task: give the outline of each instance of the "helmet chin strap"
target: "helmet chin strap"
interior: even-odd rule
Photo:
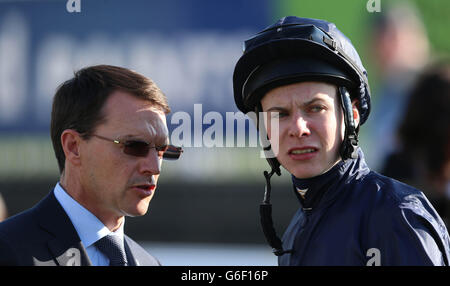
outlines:
[[[271,186],[270,179],[276,172],[273,168],[270,173],[264,171],[264,175],[266,180],[266,184],[264,197],[263,201],[260,205],[260,219],[262,228],[265,236],[268,243],[272,248],[273,253],[277,256],[283,255],[283,254],[292,252],[292,249],[288,250],[284,250],[283,248],[281,239],[278,236],[274,227],[272,216],[272,206],[270,202]]]
[[[356,130],[357,130],[354,119],[353,114],[353,110],[350,95],[348,91],[345,87],[339,87],[338,89],[340,97],[344,115],[344,120],[345,128],[344,139],[340,149],[340,154],[343,160],[350,159],[354,159],[358,158],[358,151],[357,153],[358,145],[358,136]]]
[[[265,157],[271,168],[270,174],[267,170],[263,172],[266,182],[265,190],[264,194],[264,198],[260,206],[260,220],[263,232],[269,245],[272,247],[273,252],[277,257],[286,253],[292,252],[292,250],[283,250],[282,243],[276,232],[272,218],[272,206],[270,200],[271,192],[271,188],[270,179],[274,174],[281,175],[280,164],[278,160],[274,157],[270,158]],[[257,121],[256,125],[259,130],[259,112],[262,111],[262,107],[260,103],[255,107]],[[271,151],[271,145],[264,148],[264,151]],[[265,133],[268,138],[267,134]]]
[[[278,236],[275,229],[272,217],[272,206],[270,202],[271,188],[270,180],[273,174],[281,175],[280,164],[276,158],[266,158],[271,168],[270,174],[267,170],[263,172],[266,182],[264,197],[263,201],[260,205],[260,220],[263,232],[269,245],[271,246],[275,255],[280,256],[287,253],[292,253],[293,249],[285,250],[283,249],[282,242]],[[340,154],[343,160],[350,159],[356,159],[358,156],[357,150],[358,144],[358,139],[353,114],[350,95],[345,87],[340,87],[338,88],[344,115],[344,120],[345,128],[344,139],[340,149]],[[256,109],[257,113],[262,109],[259,104]],[[266,151],[271,149],[270,144],[268,147],[263,149]],[[259,126],[259,115],[257,115],[257,126]]]

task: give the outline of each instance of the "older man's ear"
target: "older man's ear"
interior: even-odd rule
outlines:
[[[73,165],[79,165],[80,163],[80,152],[79,152],[81,137],[80,137],[78,132],[74,130],[70,129],[67,129],[62,132],[61,137],[61,143],[66,159],[66,161],[70,162]]]

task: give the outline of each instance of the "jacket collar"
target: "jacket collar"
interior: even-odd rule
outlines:
[[[342,160],[325,173],[315,177],[306,179],[300,179],[292,175],[292,179],[294,187],[294,191],[304,211],[309,211],[324,207],[336,197],[337,193],[341,190],[340,185],[344,184],[351,178],[360,176],[370,172],[365,162],[362,150],[358,147],[358,158],[354,159]]]
[[[56,198],[52,190],[35,208],[35,212],[40,226],[52,236],[47,242],[47,245],[51,254],[58,265],[65,266],[91,266],[92,264],[83,245],[79,236],[70,219]],[[124,243],[125,249],[130,266],[135,266],[139,264],[136,255],[137,255],[129,245],[130,243],[130,238],[124,235]],[[36,261],[35,257],[35,263],[39,265],[54,265],[54,261]]]
[[[50,234],[52,235],[52,238],[48,240],[47,245],[52,255],[59,265],[92,265],[78,235],[69,218],[61,206],[57,201],[52,190],[36,207],[35,211],[37,219],[41,227]]]

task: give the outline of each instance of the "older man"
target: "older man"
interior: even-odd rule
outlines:
[[[59,87],[54,98],[51,122],[51,136],[61,176],[54,189],[40,202],[32,208],[7,220],[0,224],[0,265],[111,265],[116,266],[139,265],[159,265],[158,261],[124,233],[125,216],[137,216],[144,215],[155,192],[163,157],[178,158],[181,150],[168,145],[168,134],[165,115],[171,111],[164,95],[152,80],[125,68],[103,65],[82,69]]]

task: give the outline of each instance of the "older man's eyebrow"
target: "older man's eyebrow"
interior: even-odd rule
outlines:
[[[155,143],[159,145],[166,145],[170,143],[169,137],[164,134],[157,134],[156,136],[152,136],[152,140],[148,140],[145,135],[137,134],[128,134],[123,136],[122,137],[121,135],[120,140],[140,140],[145,141],[151,143]]]
[[[127,140],[142,140],[142,136],[135,134],[128,134],[126,135],[121,135],[116,139],[122,140],[120,141]]]
[[[168,136],[164,136],[159,138],[156,140],[157,145],[166,145],[170,144],[170,141]]]

